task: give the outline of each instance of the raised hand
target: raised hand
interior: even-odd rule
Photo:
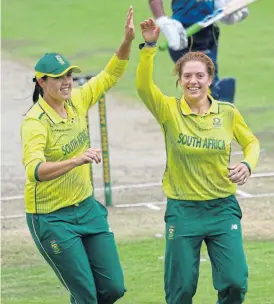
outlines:
[[[150,18],[150,19],[144,21],[140,23],[140,27],[143,38],[146,42],[157,42],[160,33],[160,29],[156,24],[153,19]]]
[[[130,42],[135,38],[135,29],[133,21],[133,8],[131,5],[130,7],[127,14],[125,28],[125,41]]]

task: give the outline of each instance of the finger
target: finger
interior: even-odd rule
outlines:
[[[237,183],[237,185],[241,186],[242,185],[243,185],[247,182],[248,178],[249,177],[244,177],[242,180]]]
[[[249,177],[245,177],[244,180],[243,184],[244,184],[248,181]]]
[[[129,26],[133,21],[133,11],[130,11],[127,17],[126,22],[126,26]]]
[[[160,33],[160,27],[156,27],[156,35],[159,35]]]
[[[230,180],[236,183],[240,181],[242,179],[246,177],[246,172],[242,171],[239,171],[239,172],[231,177]]]
[[[99,148],[90,148],[86,151],[90,152],[94,152],[93,151],[97,153],[101,153],[101,149]]]
[[[237,163],[236,165],[232,165],[228,167],[228,170],[234,170],[238,165]]]
[[[100,156],[99,152],[93,151],[87,151],[86,153],[86,157],[87,156],[92,159],[97,158],[95,159],[100,158]]]
[[[239,178],[239,172],[238,172],[234,174],[229,177],[231,181],[235,183],[235,181],[236,183]]]
[[[153,27],[155,24],[153,19],[151,18],[149,18],[148,21],[149,26]]]
[[[101,162],[101,157],[100,153],[96,152],[95,154],[94,152],[94,156],[98,159],[98,162]]]
[[[93,154],[89,156],[93,161],[95,161],[96,164],[100,163],[100,159],[97,154]]]
[[[245,171],[243,170],[242,170],[238,172],[237,177],[238,181],[240,179],[244,179],[247,175]]]
[[[141,22],[140,25],[141,29],[144,30],[147,28],[147,27],[145,22]]]
[[[89,163],[93,163],[93,162],[92,158],[87,155],[84,155],[84,162],[85,164]]]
[[[249,175],[249,171],[246,165],[242,164],[239,164],[237,167],[228,174],[228,177],[231,177],[235,175],[236,174],[238,174],[238,176],[243,175],[241,174]]]
[[[98,163],[102,162],[101,161],[101,155],[100,154],[96,154],[97,160],[98,158]]]
[[[128,17],[132,12],[133,10],[133,6],[130,6],[127,13],[127,19]]]
[[[235,169],[230,171],[230,173],[228,175],[229,178],[233,177],[238,174],[239,170],[240,172],[239,168],[237,168]]]

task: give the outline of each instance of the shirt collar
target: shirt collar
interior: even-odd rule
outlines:
[[[45,112],[48,116],[55,124],[68,121],[66,120],[68,119],[64,119],[58,115],[52,107],[40,96],[38,102],[40,106]],[[70,104],[70,101],[66,101],[65,103],[65,107],[67,111],[68,115],[68,118],[72,118],[75,117],[75,114]]]
[[[180,104],[181,104],[181,109],[183,114],[186,115],[194,114],[186,101],[184,97],[185,96],[182,96]],[[217,102],[212,96],[208,95],[209,100],[210,98],[211,105],[208,111],[208,115],[210,113],[218,113],[219,111],[219,107]]]

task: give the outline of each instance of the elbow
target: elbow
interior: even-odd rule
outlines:
[[[249,144],[249,145],[253,146],[254,149],[256,147],[258,150],[259,152],[260,148],[260,144],[259,140],[255,137]]]
[[[136,79],[136,88],[139,95],[146,91],[149,86],[148,83],[148,79],[144,80],[144,76],[143,78],[142,75],[138,75],[138,74],[137,72]]]
[[[27,179],[31,182],[38,182],[42,181],[39,175],[38,174],[38,169],[42,163],[43,162],[39,162],[35,164],[30,164],[26,167],[26,171]]]
[[[137,86],[137,90],[138,96],[142,99],[140,100],[144,100],[145,98],[146,96],[147,98],[148,94],[144,88],[140,86]]]

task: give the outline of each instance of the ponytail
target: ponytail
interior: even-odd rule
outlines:
[[[38,101],[39,97],[40,94],[43,98],[43,90],[41,86],[39,84],[36,77],[34,78],[33,79],[34,84],[35,82],[35,86],[33,94],[33,102],[34,104]],[[47,76],[45,76],[41,78],[44,80],[46,80]]]

